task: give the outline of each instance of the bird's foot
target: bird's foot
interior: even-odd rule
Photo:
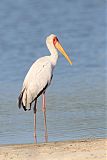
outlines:
[[[37,143],[37,138],[35,132],[34,135],[34,143]]]
[[[45,141],[47,144],[48,140],[48,134],[46,132],[45,137]]]

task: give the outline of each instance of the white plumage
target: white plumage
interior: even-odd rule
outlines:
[[[57,62],[58,57],[58,53],[57,49],[63,54],[70,64],[72,64],[72,63],[68,56],[62,47],[57,38],[54,34],[52,34],[46,38],[46,44],[51,54],[50,56],[45,56],[41,58],[34,62],[27,74],[24,80],[22,90],[18,100],[19,100],[18,103],[19,108],[23,107],[24,110],[29,110],[31,109],[31,105],[33,101],[35,101],[34,110],[34,122],[35,138],[36,136],[36,105],[37,99],[42,93],[43,95],[43,110],[45,119],[44,123],[45,127],[45,135],[47,135],[46,120],[46,115],[45,96],[45,92],[46,88],[50,85],[52,78],[53,74],[53,70]]]
[[[50,84],[52,78],[53,68],[53,67],[48,56],[44,57],[39,59],[35,62],[34,63],[31,67],[26,76],[23,84],[23,87],[22,92],[25,88],[25,92],[24,90],[22,101],[24,106],[28,107],[30,104],[38,95],[44,88]]]

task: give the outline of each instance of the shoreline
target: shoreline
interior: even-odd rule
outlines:
[[[4,145],[0,145],[0,160],[11,160],[9,159],[16,160],[29,160],[27,159],[34,160],[74,160],[78,160],[76,159],[83,160],[102,160],[106,160],[107,156],[107,138],[97,138],[99,139],[75,140],[68,141],[56,142],[43,143],[35,144],[20,144]]]

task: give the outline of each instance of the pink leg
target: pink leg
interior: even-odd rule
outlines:
[[[37,109],[36,104],[37,104],[37,100],[35,100],[34,109],[34,142],[37,143],[36,132],[36,113]]]
[[[46,104],[45,93],[44,91],[42,98],[42,110],[44,114],[44,122],[45,136],[45,142],[49,141],[48,140],[47,126],[46,121]]]

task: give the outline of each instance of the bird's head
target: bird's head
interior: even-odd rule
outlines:
[[[67,54],[63,48],[56,35],[52,34],[48,36],[46,40],[46,43],[52,45],[50,46],[54,46],[59,52],[60,50],[60,54],[61,52],[62,54],[71,65],[72,65],[72,62]]]

